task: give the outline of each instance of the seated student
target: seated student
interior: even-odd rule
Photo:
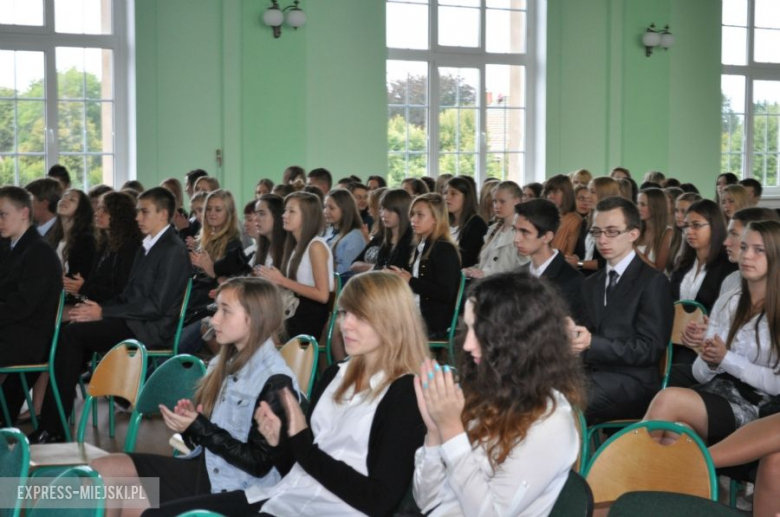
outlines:
[[[570,172],[568,176],[575,190],[579,187],[583,187],[587,188],[588,185],[593,178],[592,174],[589,170],[585,169],[580,169]]]
[[[179,236],[183,239],[190,250],[195,250],[198,246],[197,238],[201,232],[203,224],[205,210],[206,200],[208,196],[208,192],[198,191],[193,194],[190,200],[190,217],[188,220],[189,226],[185,229],[179,231]]]
[[[544,186],[540,183],[536,182],[532,182],[523,186],[523,196],[522,201],[527,201],[533,199],[541,198]]]
[[[286,196],[283,218],[283,225],[287,234],[282,262],[271,266],[261,265],[255,268],[255,273],[282,288],[292,291],[300,301],[295,313],[284,322],[287,335],[291,337],[301,334],[308,334],[319,340],[328,317],[328,302],[334,287],[334,275],[333,256],[330,248],[320,235],[324,225],[322,204],[316,195],[306,192],[295,192]]]
[[[674,313],[670,287],[665,275],[645,263],[632,248],[639,235],[639,214],[635,204],[621,197],[611,197],[600,201],[596,206],[591,232],[600,253],[608,262],[605,268],[587,278],[583,283],[581,305],[583,326],[574,326],[572,344],[575,353],[581,355],[589,379],[588,406],[585,414],[589,424],[608,420],[640,417],[660,386],[659,363],[671,335]]]
[[[115,191],[112,187],[102,184],[91,187],[87,193],[93,208],[93,212],[97,211],[98,202],[101,196],[107,193]]]
[[[471,181],[467,180],[463,177],[455,177],[448,181],[444,197],[449,215],[450,235],[456,241],[460,253],[462,266],[467,268],[476,265],[479,259],[479,253],[482,247],[488,228],[486,223],[477,213],[478,208],[476,194]]]
[[[105,353],[122,339],[137,339],[149,348],[158,348],[169,344],[173,337],[190,268],[185,246],[173,231],[170,222],[175,209],[174,195],[162,187],[154,187],[140,195],[137,207],[138,213],[136,219],[140,229],[146,236],[136,258],[127,284],[121,294],[100,305],[90,300],[78,305],[70,312],[71,323],[61,330],[55,364],[59,392],[67,416],[73,408],[74,392],[80,374],[93,352]],[[58,409],[50,386],[43,403],[40,426],[30,437],[31,443],[62,441],[62,432]]]
[[[201,177],[209,176],[205,170],[201,169],[196,169],[186,172],[184,186],[185,192],[191,200],[196,192],[195,185]]]
[[[197,193],[198,191],[208,193],[221,189],[220,184],[218,179],[213,177],[205,176],[196,180],[194,185],[194,189]]]
[[[217,289],[217,311],[212,320],[220,349],[216,358],[210,361],[207,375],[200,381],[193,401],[183,399],[172,409],[159,406],[165,423],[172,432],[179,433],[194,452],[184,457],[174,457],[143,453],[113,454],[92,461],[90,465],[111,485],[143,486],[141,478],[159,478],[160,505],[195,496],[243,489],[249,486],[274,486],[292,466],[293,460],[286,443],[274,450],[253,424],[253,414],[262,402],[270,403],[279,418],[285,418],[276,394],[279,389],[288,388],[297,394],[299,390],[295,376],[275,347],[274,338],[283,324],[282,302],[277,289],[265,280],[245,277],[228,280]]]
[[[366,185],[370,192],[379,188],[387,188],[387,183],[384,177],[377,175],[372,175],[368,177]]]
[[[375,220],[371,213],[369,205],[369,192],[368,187],[361,183],[357,182],[353,182],[348,185],[347,189],[351,192],[355,200],[360,215],[364,225],[366,236],[370,232]]]
[[[748,197],[750,206],[758,206],[762,196],[763,188],[760,182],[753,178],[746,178],[739,181],[739,185],[743,186],[746,190]]]
[[[354,198],[348,190],[339,188],[329,192],[325,198],[323,215],[326,223],[329,227],[325,234],[325,240],[331,248],[336,272],[349,278],[351,264],[367,244],[362,231],[363,223]]]
[[[588,220],[584,238],[577,247],[584,250],[584,255],[578,255],[574,254],[565,256],[566,261],[574,267],[576,267],[587,276],[592,274],[605,266],[606,262],[599,252],[595,245],[595,240],[589,231],[593,223],[593,216],[597,203],[603,199],[610,197],[620,196],[620,192],[618,182],[612,178],[608,177],[597,177],[592,180],[588,187],[592,209]]]
[[[369,241],[361,252],[355,259],[350,267],[350,271],[355,274],[367,271],[373,269],[377,262],[379,252],[384,236],[385,227],[380,217],[380,200],[383,195],[388,189],[384,186],[368,191],[368,211],[372,218],[373,222],[369,229]]]
[[[300,166],[293,165],[288,167],[284,170],[283,175],[282,184],[288,185],[292,185],[296,183],[305,184],[307,179],[306,176],[306,171]]]
[[[435,187],[433,192],[438,193],[444,196],[447,182],[455,176],[450,173],[440,173],[437,177],[435,183]],[[403,187],[403,181],[402,183],[402,189]],[[405,187],[404,190],[408,190]]]
[[[47,177],[53,178],[60,182],[63,191],[69,190],[71,187],[71,180],[70,175],[66,167],[59,164],[55,164],[49,169],[47,173]]]
[[[505,181],[497,184],[493,191],[493,203],[496,221],[488,230],[480,255],[479,262],[474,266],[463,270],[468,278],[482,278],[496,273],[512,271],[525,264],[529,260],[524,256],[518,254],[514,246],[515,230],[513,224],[515,212],[514,207],[522,200],[522,192],[519,186],[511,181]]]
[[[389,189],[380,197],[380,218],[383,228],[382,237],[374,269],[379,270],[395,267],[410,270],[410,263],[414,246],[412,241],[414,235],[409,219],[410,207],[412,200],[411,196],[403,189]]]
[[[568,264],[560,251],[551,246],[560,222],[559,210],[551,201],[544,199],[534,199],[515,206],[514,210],[517,215],[514,222],[514,245],[518,254],[530,259],[530,263],[521,267],[522,271],[527,271],[536,277],[544,278],[557,288],[567,305],[567,309],[575,321],[580,321],[582,309],[580,300],[584,276]]]
[[[242,234],[252,243],[243,249],[248,267],[253,267],[254,263],[255,255],[257,248],[257,241],[259,236],[258,232],[257,219],[255,209],[255,199],[245,204],[243,211],[243,223]]]
[[[693,366],[693,373],[700,384],[691,389],[679,388],[667,388],[656,396],[647,412],[646,419],[682,422],[690,427],[709,444],[716,443],[744,425],[758,418],[760,407],[780,393],[780,377],[777,372],[780,355],[780,295],[774,287],[780,283],[780,224],[776,221],[750,222],[743,234],[739,265],[743,279],[741,292],[728,293],[728,299],[719,313],[713,313],[701,351]],[[663,443],[669,438],[663,433],[656,437]]]
[[[583,185],[579,185],[574,188],[576,211],[583,219],[584,222],[590,215],[591,210],[591,206],[590,193],[589,195],[587,184]],[[586,228],[586,223],[581,226]]]
[[[396,266],[391,266],[387,269],[407,281],[415,294],[415,298],[427,327],[430,339],[441,339],[446,335],[451,322],[460,281],[460,256],[450,235],[447,214],[443,197],[438,194],[425,194],[412,200],[410,211],[410,218],[415,247],[410,262],[412,271]]]
[[[190,225],[189,217],[184,209],[184,191],[181,182],[177,179],[172,177],[164,180],[160,183],[160,186],[170,191],[174,196],[176,200],[176,212],[172,223],[181,237],[183,235],[188,235],[191,230]]]
[[[253,257],[252,266],[264,265],[269,266],[282,263],[286,233],[283,226],[282,215],[284,211],[284,199],[274,194],[262,194],[255,203],[255,219],[257,227],[257,250]]]
[[[41,178],[31,182],[24,187],[33,197],[33,219],[40,235],[44,237],[51,246],[56,249],[58,242],[54,241],[53,228],[56,222],[56,210],[63,190],[61,184],[56,179],[50,178]]]
[[[57,221],[53,229],[52,240],[57,242],[56,250],[62,264],[64,275],[68,278],[82,278],[87,279],[90,275],[95,257],[95,245],[94,216],[93,209],[88,197],[84,192],[77,190],[66,190],[57,206]]]
[[[629,170],[623,167],[614,167],[610,173],[610,177],[616,180],[623,179],[631,179],[631,174]]]
[[[322,191],[323,195],[328,193],[331,190],[333,182],[332,174],[326,168],[314,168],[307,175],[307,185],[318,187]]]
[[[426,361],[415,381],[418,405],[427,429],[424,446],[418,449],[415,460],[414,497],[425,516],[509,515],[547,515],[552,508],[578,455],[579,439],[572,407],[584,402],[584,378],[576,357],[572,355],[564,322],[567,312],[558,296],[550,287],[526,274],[500,273],[478,282],[468,291],[464,318],[466,333],[460,367],[460,384],[455,384],[451,368]],[[494,323],[500,320],[506,325],[499,329]]]
[[[722,189],[720,197],[720,206],[726,219],[730,220],[734,213],[740,209],[752,206],[752,204],[747,189],[741,185],[737,184],[735,185],[728,185]]]
[[[271,193],[274,187],[274,183],[271,179],[267,178],[261,178],[258,182],[255,188],[255,200],[259,199],[262,195]]]
[[[407,191],[413,198],[418,196],[429,192],[427,184],[418,178],[405,178],[401,184],[401,188]]]
[[[650,264],[660,271],[665,271],[669,260],[671,243],[675,230],[670,226],[668,218],[669,213],[667,197],[661,189],[651,188],[639,191],[637,205],[640,215],[641,227],[640,235],[636,245],[636,250],[644,256]]]
[[[683,249],[682,245],[684,241],[683,230],[685,223],[685,215],[689,207],[694,203],[702,199],[701,196],[695,193],[684,193],[675,198],[674,219],[675,230],[670,250],[670,259],[667,265],[667,276],[671,276],[671,273],[678,263]]]
[[[576,211],[576,205],[572,183],[567,176],[560,174],[548,179],[545,183],[543,197],[553,202],[559,210],[561,215],[560,226],[551,247],[559,250],[564,256],[573,254],[576,246],[580,231],[582,219]]]
[[[30,194],[24,189],[13,186],[0,187],[0,236],[9,241],[9,245],[0,258],[0,367],[38,363],[45,361],[54,328],[54,321],[62,288],[62,269],[55,252],[33,227],[32,220],[33,208]],[[4,381],[1,377],[11,419],[18,415],[24,399],[24,392],[18,375],[10,375]],[[2,427],[11,427],[15,422],[4,422]]]
[[[483,184],[479,193],[478,208],[477,214],[490,226],[496,223],[496,217],[494,209],[494,192],[500,181],[495,178],[487,178]]]

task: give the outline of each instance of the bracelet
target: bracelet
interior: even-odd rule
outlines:
[[[579,261],[578,263],[577,261],[577,266],[579,269],[583,269],[584,265],[584,261]]]

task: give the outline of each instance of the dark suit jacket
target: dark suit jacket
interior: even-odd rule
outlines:
[[[9,365],[40,361],[44,359],[53,333],[55,317],[63,285],[62,280],[62,268],[56,253],[32,225],[22,236],[13,249],[6,247],[0,264],[0,353],[0,364]]]
[[[729,262],[727,256],[724,252],[719,254],[718,258],[714,264],[706,270],[704,278],[695,299],[706,308],[708,313],[711,312],[712,308],[720,293],[720,289],[723,279],[737,269],[737,264]],[[693,268],[692,264],[684,269],[676,269],[672,274],[671,279],[672,295],[674,300],[680,300],[680,289],[682,281],[685,275]]]
[[[670,285],[666,277],[636,256],[631,262],[612,293],[605,308],[604,303],[606,284],[606,269],[601,270],[586,279],[583,284],[582,295],[583,323],[592,334],[591,348],[582,354],[587,367],[592,371],[605,371],[620,374],[629,378],[634,382],[623,383],[626,400],[637,393],[632,393],[631,384],[635,385],[637,391],[660,388],[659,362],[671,336],[674,314]]]
[[[120,295],[108,301],[103,307],[103,317],[123,318],[137,339],[150,348],[165,346],[173,336],[190,270],[190,261],[186,247],[171,225],[146,255],[143,247],[139,248],[126,286]]]
[[[582,308],[581,299],[582,285],[585,277],[578,271],[569,265],[566,261],[562,253],[559,252],[542,274],[541,278],[548,280],[557,290],[566,303],[570,313],[575,321],[579,323],[582,319]],[[523,271],[530,271],[530,262],[518,268]]]
[[[451,243],[440,239],[431,245],[430,239],[426,244],[422,253],[424,257],[426,252],[431,246],[429,256],[421,260],[419,271],[419,277],[412,277],[409,282],[412,291],[420,296],[420,310],[428,329],[429,336],[438,338],[446,332],[450,325],[459,287],[461,267],[457,251]],[[411,264],[415,261],[417,252],[415,247],[415,254],[411,260]]]
[[[458,244],[462,267],[469,267],[473,266],[479,262],[479,255],[484,242],[485,233],[487,233],[488,227],[484,220],[480,216],[475,215],[463,225],[458,234]]]

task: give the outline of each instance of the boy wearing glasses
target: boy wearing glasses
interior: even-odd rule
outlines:
[[[670,284],[664,275],[644,262],[634,251],[634,243],[639,237],[640,216],[637,208],[631,201],[618,197],[610,197],[598,202],[591,231],[600,254],[607,260],[607,266],[584,280],[580,304],[583,317],[583,326],[572,326],[572,345],[574,352],[581,355],[589,378],[588,405],[585,415],[589,424],[618,419],[641,418],[655,393],[660,389],[659,364],[671,335],[674,315]]]

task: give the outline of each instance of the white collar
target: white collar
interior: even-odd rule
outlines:
[[[41,236],[45,236],[46,234],[52,227],[55,223],[57,219],[56,215],[55,217],[53,217],[47,222],[37,226],[38,231]]]
[[[546,260],[538,269],[534,267],[533,261],[530,262],[529,270],[531,274],[537,277],[541,277],[546,270],[554,259],[558,253],[558,249],[553,249],[553,253],[551,257]]]
[[[142,240],[142,245],[145,250],[145,255],[147,255],[154,245],[158,242],[161,237],[168,229],[171,225],[169,224],[154,236],[148,235]]]
[[[622,277],[625,271],[631,262],[636,256],[636,252],[632,249],[617,265],[611,267],[608,262],[606,266],[607,279],[609,276],[610,271],[615,270],[619,276],[618,280]]]

